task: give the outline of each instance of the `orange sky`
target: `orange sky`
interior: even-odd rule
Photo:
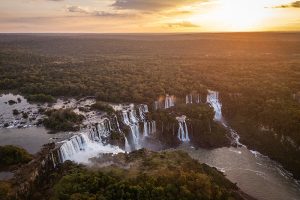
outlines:
[[[215,32],[240,31],[300,31],[300,1],[280,0],[171,0],[167,1],[159,0],[1,0],[0,9],[0,32],[97,32],[101,33],[112,32],[116,33],[123,32]]]

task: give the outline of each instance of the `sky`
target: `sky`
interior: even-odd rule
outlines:
[[[300,31],[300,1],[290,0],[170,0],[166,1],[162,0],[0,0],[0,32],[41,33],[69,33],[73,32],[78,33],[149,33],[182,32],[223,32],[258,31]]]

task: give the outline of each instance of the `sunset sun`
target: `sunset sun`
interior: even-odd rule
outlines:
[[[267,18],[267,14],[264,10],[263,4],[256,1],[234,0],[222,0],[219,6],[217,6],[215,10],[211,13],[212,19],[217,21],[220,25],[225,27],[226,30],[241,31],[255,29],[262,24],[265,19]]]

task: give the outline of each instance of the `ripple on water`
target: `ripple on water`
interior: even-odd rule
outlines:
[[[296,184],[295,180],[278,164],[267,157],[260,154],[254,154],[245,147],[235,148],[220,148],[212,150],[198,149],[193,149],[186,145],[181,145],[178,149],[188,152],[190,156],[202,163],[206,163],[211,166],[216,168],[220,171],[224,172],[227,178],[236,183],[243,191],[260,200],[296,200],[300,199],[300,185]]]

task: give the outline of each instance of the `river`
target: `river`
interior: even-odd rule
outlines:
[[[300,186],[279,164],[260,154],[249,150],[244,146],[236,148],[232,147],[228,148],[220,148],[212,150],[200,149],[202,148],[196,149],[187,142],[175,149],[188,152],[191,157],[202,163],[205,163],[222,171],[231,182],[236,182],[239,187],[245,192],[259,200],[300,200]],[[53,137],[60,137],[60,135],[51,135],[42,127],[31,126],[28,128],[23,128],[19,129],[15,128],[0,128],[0,145],[5,145],[9,144],[21,146],[31,153],[35,153],[39,151],[42,145],[51,141]],[[224,122],[221,111],[221,104],[218,99],[218,94],[211,91],[208,97],[208,100],[216,112],[215,120],[220,122],[227,128],[232,131],[232,136],[235,142],[238,143],[239,136]],[[4,101],[0,102],[0,107],[2,105],[5,111],[6,115],[8,115],[11,121],[15,121],[12,115],[10,115],[11,109],[20,105],[13,106],[3,105]],[[152,149],[157,146],[148,141],[145,146]],[[2,96],[5,101],[14,96]],[[23,106],[29,106],[22,97]],[[9,174],[3,172],[0,176],[8,176]],[[22,109],[22,107],[17,108]]]

